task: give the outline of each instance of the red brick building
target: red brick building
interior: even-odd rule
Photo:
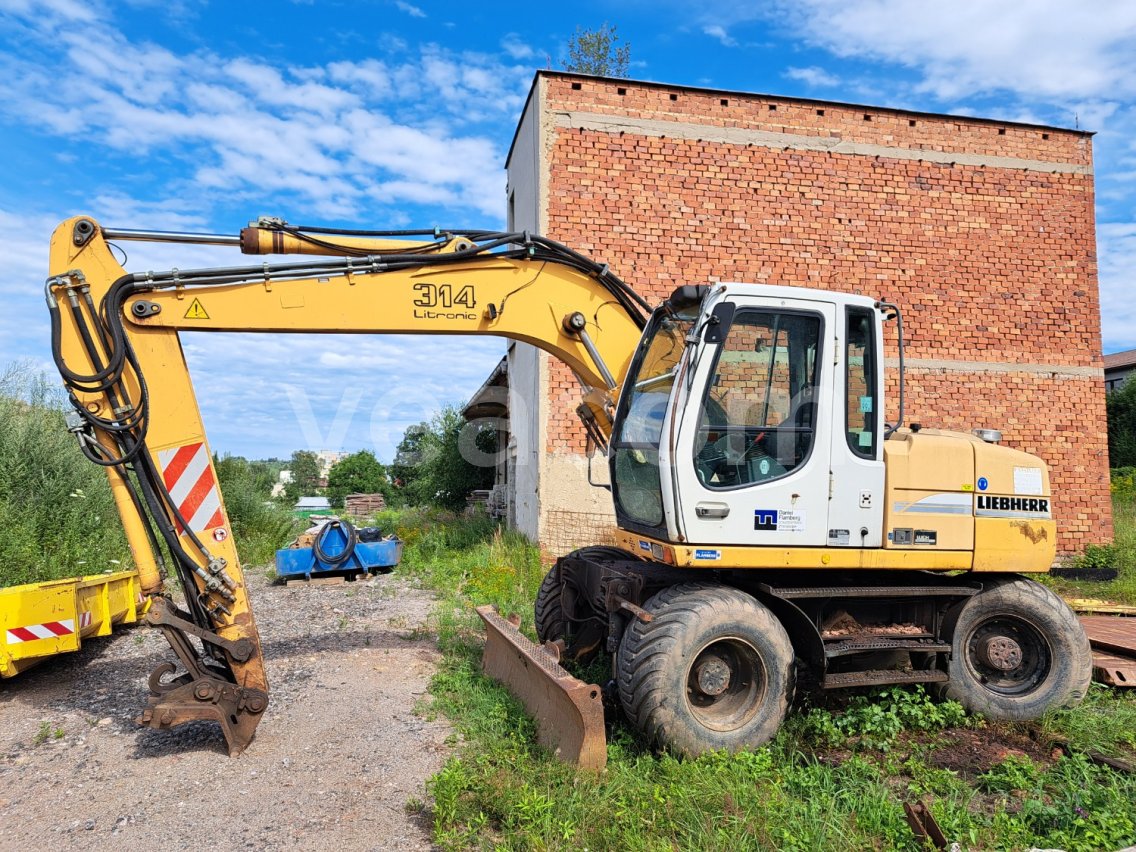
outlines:
[[[903,307],[907,342],[907,421],[947,429],[998,428],[1006,444],[1044,457],[1052,468],[1062,552],[1112,536],[1095,244],[1091,133],[1064,129],[771,96],[538,72],[507,161],[510,225],[543,233],[603,261],[654,303],[682,283],[738,281],[806,286],[877,296]],[[608,493],[588,486],[583,433],[574,415],[579,387],[567,367],[520,343],[509,352],[511,513],[517,525],[553,550],[585,542],[610,512]],[[893,349],[888,418],[894,421],[896,400]]]

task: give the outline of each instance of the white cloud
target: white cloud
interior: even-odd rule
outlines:
[[[1124,0],[1100,0],[1094,3],[1071,4],[1063,0],[1022,0],[1012,3],[990,3],[983,0],[958,0],[949,4],[927,3],[922,0],[866,0],[854,4],[839,0],[796,0],[778,5],[776,14],[812,41],[837,56],[884,60],[916,69],[922,76],[921,87],[941,99],[955,99],[974,94],[1008,91],[1030,97],[1065,99],[1101,96],[1126,97],[1136,94],[1136,5]],[[762,7],[748,6],[748,18],[769,13],[767,5]]]
[[[39,16],[57,21],[73,23],[88,22],[96,20],[98,16],[98,7],[81,0],[0,0],[0,12],[24,16]]]
[[[287,453],[294,449],[372,449],[381,458],[389,461],[406,426],[428,418],[445,404],[461,403],[478,388],[503,353],[500,340],[462,337],[449,338],[395,335],[339,335],[195,333],[181,336],[212,444],[223,451],[255,457]]]
[[[517,34],[513,33],[509,33],[501,40],[500,44],[503,50],[514,60],[522,60],[534,58],[537,54],[534,48],[523,42]]]
[[[721,24],[712,24],[703,26],[703,33],[721,42],[724,46],[731,47],[737,46],[737,41],[729,35],[726,29]]]
[[[833,87],[839,85],[841,80],[818,66],[810,66],[808,67],[791,67],[783,74],[786,78],[802,82],[811,87]]]
[[[395,4],[397,8],[412,17],[419,18],[423,18],[427,17],[426,13],[420,8],[404,0],[395,0]]]
[[[520,108],[531,70],[484,54],[454,52],[426,44],[416,56],[394,65],[372,58],[308,67],[288,67],[245,56],[223,56],[207,50],[185,55],[128,39],[108,24],[94,23],[78,32],[59,16],[36,16],[28,5],[7,0],[30,36],[0,56],[0,72],[8,82],[0,111],[72,139],[77,133],[120,152],[181,160],[189,166],[164,192],[204,205],[222,189],[227,199],[278,194],[297,199],[315,215],[351,218],[377,198],[392,203],[417,198],[501,219],[503,182],[501,141],[461,129],[483,120],[510,121]],[[54,59],[49,73],[41,58],[50,46]]]
[[[1102,313],[1102,333],[1105,351],[1113,351],[1136,347],[1136,301],[1131,297],[1136,288],[1136,222],[1098,224],[1098,259]]]

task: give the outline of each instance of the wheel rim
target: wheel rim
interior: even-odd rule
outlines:
[[[966,666],[976,680],[991,692],[1008,696],[1022,696],[1033,692],[1046,678],[1051,668],[1052,654],[1050,646],[1043,633],[1034,625],[1021,617],[1005,614],[989,618],[974,627],[963,646]]]
[[[754,646],[741,638],[728,637],[713,641],[702,648],[696,656],[687,673],[686,698],[689,709],[696,720],[706,728],[717,731],[731,731],[743,727],[755,717],[766,692],[767,680],[764,662]]]

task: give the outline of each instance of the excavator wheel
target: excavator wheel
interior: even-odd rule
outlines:
[[[1023,721],[1041,717],[1046,711],[1079,703],[1089,689],[1092,673],[1092,655],[1087,637],[1077,617],[1057,595],[1037,582],[1019,577],[998,581],[963,604],[953,631],[949,679],[943,694],[971,710],[994,720]]]
[[[534,605],[534,617],[537,636],[541,642],[553,642],[566,637],[566,623],[561,600],[561,575],[559,561],[548,571],[539,588]]]
[[[643,607],[653,616],[651,621],[634,620],[625,632],[618,651],[616,676],[621,703],[628,718],[652,741],[681,755],[694,756],[710,750],[734,751],[763,744],[774,736],[788,711],[794,684],[794,653],[788,635],[773,613],[751,596],[739,590],[715,584],[697,582],[668,587],[648,600]]]

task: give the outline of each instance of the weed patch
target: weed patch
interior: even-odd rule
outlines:
[[[62,393],[20,365],[14,365],[0,375],[0,531],[0,585],[7,586],[127,569],[132,562],[104,470],[84,459],[74,437],[67,431],[62,414]]]
[[[1106,582],[1075,581],[1053,577],[1041,578],[1062,595],[1073,598],[1098,598],[1136,606],[1136,494],[1131,485],[1132,469],[1125,469],[1125,475],[1118,477],[1114,471],[1113,486],[1114,541],[1108,544],[1087,546],[1083,552],[1073,557],[1071,562],[1074,567],[1093,569],[1114,568],[1117,572],[1117,579]]]

